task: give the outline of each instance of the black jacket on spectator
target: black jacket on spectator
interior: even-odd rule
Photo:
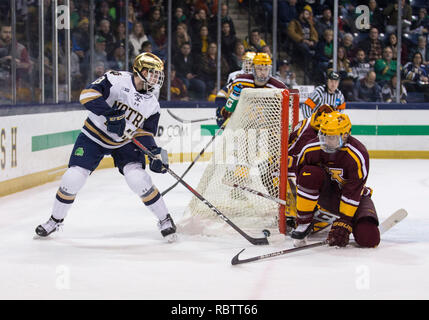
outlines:
[[[354,86],[354,97],[355,101],[362,102],[380,102],[382,99],[381,92],[381,88],[376,82],[372,87],[368,87],[365,82],[365,79],[360,79],[362,80],[357,80]]]
[[[199,71],[198,64],[191,55],[188,56],[186,60],[185,59],[183,55],[180,52],[174,56],[173,59],[173,65],[175,66],[176,70],[176,75],[180,78],[185,78],[188,73],[197,74],[199,74]]]

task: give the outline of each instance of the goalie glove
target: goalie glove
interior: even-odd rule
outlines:
[[[168,159],[168,155],[166,150],[158,147],[151,150],[149,151],[155,156],[153,159],[149,157],[150,161],[150,165],[149,166],[152,172],[161,173],[163,174],[166,173],[169,166]]]
[[[351,219],[341,218],[339,219],[338,219],[333,223],[327,239],[330,246],[332,246],[345,247],[349,242],[349,237],[352,232]]]

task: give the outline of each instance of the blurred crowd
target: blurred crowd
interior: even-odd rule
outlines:
[[[217,64],[217,15],[221,14],[221,87],[225,84],[230,73],[241,69],[242,57],[247,50],[272,54],[271,42],[273,1],[233,0],[223,2],[218,13],[218,0],[173,0],[172,25],[172,61],[167,61],[167,0],[129,0],[128,18],[125,22],[125,0],[95,0],[94,49],[92,58],[90,47],[90,9],[88,0],[70,0],[71,56],[71,83],[72,99],[76,101],[80,91],[86,84],[110,69],[119,70],[129,70],[135,56],[142,52],[152,52],[171,65],[171,100],[208,100],[216,96]],[[398,8],[397,1],[377,0],[360,1],[354,0],[339,0],[337,69],[341,76],[340,88],[348,101],[393,101],[396,94],[396,77],[398,40],[396,34]],[[278,0],[278,39],[277,70],[273,70],[273,74],[288,86],[298,85],[318,85],[326,80],[326,71],[333,66],[333,0]],[[403,21],[401,43],[402,53],[400,57],[401,75],[401,101],[429,102],[429,55],[428,40],[429,30],[428,1],[420,0],[402,0]],[[23,0],[17,2],[16,90],[19,102],[38,102],[40,97],[38,32],[39,26],[38,0]],[[11,101],[11,47],[12,31],[9,1],[1,1],[0,9],[0,103],[5,104]],[[44,54],[45,96],[47,101],[52,98],[52,0],[44,0],[45,18],[44,22],[45,46]],[[232,2],[237,2],[241,13],[250,13],[257,27],[252,27],[250,34],[242,38],[237,36],[234,20],[228,13]],[[64,101],[65,76],[65,31],[60,29],[58,54],[59,66],[58,72],[60,100]],[[356,6],[366,4],[370,11],[370,26],[357,24]],[[167,99],[167,86],[165,82],[160,94],[160,99]],[[126,53],[126,40],[130,49]],[[129,64],[124,64],[127,55]],[[65,2],[58,0],[59,6]],[[90,60],[94,62],[92,71]],[[128,41],[125,35],[128,28]]]

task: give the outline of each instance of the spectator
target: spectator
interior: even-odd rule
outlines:
[[[76,9],[75,3],[74,0],[70,0],[69,2],[70,10],[69,8],[70,16],[70,29],[73,30],[77,25],[80,20],[79,12]]]
[[[146,41],[142,43],[142,46],[140,50],[140,53],[147,52],[152,52],[152,45],[150,41]]]
[[[112,16],[109,11],[110,9],[109,5],[107,1],[103,1],[99,4],[98,9],[96,12],[95,18],[97,25],[101,25],[100,24],[102,20],[106,20],[113,24],[114,20]]]
[[[152,8],[149,18],[145,26],[145,31],[146,29],[147,34],[154,34],[155,31],[157,26],[164,23],[164,19],[162,18],[161,9],[161,8],[156,6]]]
[[[374,72],[375,70],[377,76],[376,81],[382,85],[387,82],[391,80],[394,75],[396,75],[397,65],[396,60],[393,60],[393,53],[391,47],[386,47],[383,51],[383,59],[379,59],[375,62],[374,67]]]
[[[411,33],[418,34],[420,35],[429,33],[429,18],[427,14],[427,9],[425,8],[420,8],[417,20],[414,21],[411,27]]]
[[[317,76],[319,81],[324,81],[324,76],[331,60],[332,60],[333,56],[333,29],[326,29],[323,34],[322,40],[317,43],[316,50],[316,54],[318,62],[317,65],[317,71],[318,75]]]
[[[177,75],[184,83],[190,95],[192,92],[194,96],[200,100],[204,100],[206,96],[206,86],[204,82],[197,75],[199,71],[198,67],[193,58],[191,54],[191,47],[190,43],[183,43],[180,48],[180,51],[175,55],[173,59],[173,63],[176,69]]]
[[[89,22],[88,18],[85,17],[79,21],[77,28],[72,32],[71,39],[73,44],[73,48],[72,50],[79,56],[81,63],[85,57],[85,55],[89,48]]]
[[[346,57],[351,61],[354,57],[354,49],[353,42],[354,38],[352,34],[350,33],[345,33],[341,40],[341,46],[345,49]]]
[[[133,30],[134,24],[138,21],[137,19],[137,15],[134,9],[133,3],[131,2],[129,2],[128,7],[128,24],[127,22],[128,29],[129,31]]]
[[[380,102],[382,98],[381,95],[381,88],[376,82],[376,75],[374,71],[369,71],[364,78],[357,80],[354,87],[354,100],[358,102]]]
[[[383,102],[392,103],[392,102],[396,102],[396,80],[397,78],[395,74],[389,81],[384,84],[381,91],[382,95]],[[407,103],[407,93],[406,89],[402,83],[401,81],[400,90],[400,103]]]
[[[403,71],[403,75],[405,80],[403,81],[404,85],[408,91],[419,92],[423,92],[425,97],[425,102],[429,101],[429,80],[428,73],[426,67],[423,63],[423,59],[420,52],[415,52],[412,61],[408,62],[404,67]]]
[[[251,31],[250,38],[248,37],[247,36],[243,42],[245,49],[246,50],[250,50],[258,52],[262,52],[262,47],[267,44],[266,43],[261,37],[258,29],[254,29]]]
[[[209,43],[210,43],[212,39],[209,35],[208,27],[206,25],[202,25],[200,28],[198,36],[193,37],[192,47],[192,51],[194,56],[194,60],[198,62],[199,61],[200,61],[203,55],[208,51]]]
[[[368,56],[368,60],[372,67],[374,65],[375,61],[382,58],[383,46],[382,42],[379,39],[379,33],[377,28],[373,27],[371,27],[369,34],[369,38],[363,40],[356,46],[359,48],[363,49],[367,55]]]
[[[261,48],[261,52],[264,53],[268,54],[270,57],[271,58],[273,57],[270,46],[267,44],[265,45]]]
[[[78,6],[79,16],[82,18],[86,17],[89,18],[90,14],[89,1],[78,1]],[[53,2],[50,0],[49,1],[45,1],[45,7],[47,2]]]
[[[230,31],[231,35],[235,36],[236,34],[234,22],[232,18],[228,15],[228,5],[224,3],[221,6],[221,21],[222,25],[225,23],[229,23],[230,27]],[[216,20],[215,18],[214,20]]]
[[[157,56],[164,61],[166,61],[167,57],[167,44],[166,25],[162,24],[158,26],[155,29],[154,33],[152,35],[148,35],[148,38],[152,45],[152,52]]]
[[[188,25],[189,23],[188,19],[182,7],[180,6],[175,9],[175,12],[172,18],[172,29],[175,30],[176,30],[178,25],[181,23]]]
[[[318,35],[323,35],[325,30],[329,29],[333,29],[333,25],[332,12],[330,8],[326,6],[323,10],[322,15],[319,19],[316,19],[316,22],[315,27],[317,31]]]
[[[356,57],[355,58],[351,63],[352,75],[355,80],[355,81],[365,79],[363,78],[367,77],[368,73],[371,69],[371,65],[369,63],[366,59],[365,51],[362,49],[358,49],[356,53]]]
[[[12,59],[12,29],[11,25],[5,24],[0,27],[0,95],[7,100],[11,100],[12,78],[11,69]],[[28,82],[30,73],[32,66],[27,48],[22,43],[16,42],[16,52],[17,88],[18,91],[23,88],[27,88],[29,86]],[[16,97],[22,99],[25,97]],[[27,82],[26,84],[22,82]]]
[[[109,58],[109,68],[115,70],[119,71],[122,70],[126,70],[127,68],[125,65],[125,56],[126,54],[125,49],[125,45],[124,41],[120,41],[122,42],[117,42],[114,46],[111,56]]]
[[[304,64],[304,81],[306,85],[309,81],[308,80],[308,75],[310,71],[312,60],[315,54],[315,50],[318,40],[318,35],[311,18],[312,10],[310,6],[306,5],[301,12],[298,19],[293,20],[289,23],[288,28],[288,34],[289,38],[293,41],[298,52],[294,52],[304,58],[303,60]]]
[[[290,70],[290,64],[288,60],[284,59],[279,62],[279,65],[278,70],[275,77],[281,81],[289,88],[293,88],[293,86],[297,86],[298,85],[296,81],[296,74]]]
[[[237,38],[236,37],[231,31],[231,27],[230,23],[226,21],[222,23],[221,45],[222,56],[223,55],[224,55],[230,66],[232,63],[232,54],[234,51],[237,42]]]
[[[368,5],[370,12],[370,25],[376,27],[379,31],[384,31],[384,17],[382,11],[379,7],[376,0],[369,0]]]
[[[427,45],[427,41],[425,36],[419,36],[418,39],[418,43],[417,47],[412,50],[409,60],[411,60],[414,56],[415,53],[418,52],[422,55],[423,60],[422,63],[426,66],[428,66],[429,64],[429,46]]]
[[[140,50],[143,43],[143,42],[148,41],[148,38],[146,34],[145,35],[145,30],[142,23],[138,22],[133,25],[133,27],[132,31],[129,37],[129,41],[130,49],[131,53],[130,60],[134,60],[136,56],[140,54]]]
[[[296,17],[296,11],[295,7],[296,3],[296,0],[278,0],[278,18],[279,28],[284,29],[282,28],[287,28],[287,24]],[[269,1],[265,0],[266,1],[261,1],[263,10],[267,13],[267,20],[271,27],[271,25],[273,14],[273,1]],[[295,16],[292,14],[291,10],[295,9]],[[292,3],[292,5],[289,4]]]
[[[392,60],[397,60],[397,44],[398,46],[397,35],[394,33],[393,33],[388,36],[386,46],[390,46],[392,48],[393,56]],[[403,43],[402,42],[401,51],[401,63],[402,65],[406,63],[408,56],[408,51],[407,46]]]
[[[354,86],[355,84],[351,75],[352,74],[347,74],[341,81],[340,85],[339,86],[339,90],[343,93],[345,100],[349,101],[353,101],[355,100],[354,93]]]
[[[103,61],[96,61],[95,64],[95,72],[94,70],[95,77],[99,78],[99,77],[103,76],[106,71],[106,67]]]
[[[188,32],[188,28],[186,24],[184,23],[179,23],[177,27],[175,32],[172,37],[172,51],[173,55],[174,55],[180,52],[182,45],[185,43],[192,45],[192,40]],[[178,64],[175,64],[177,69],[178,68]]]
[[[191,20],[191,29],[193,33],[191,35],[192,39],[198,37],[202,26],[204,25],[208,27],[209,23],[209,21],[207,17],[207,12],[203,9],[199,9],[194,15],[192,19]]]
[[[101,36],[96,36],[95,40],[94,53],[94,62],[100,61],[104,63],[105,66],[109,65],[108,64],[107,54],[106,49],[106,40]],[[91,51],[89,51],[86,55],[84,60],[83,63],[83,70],[86,70],[87,74],[85,76],[90,79],[91,79],[95,76],[91,73],[91,68],[90,70],[91,64]],[[93,73],[96,70],[92,70]]]
[[[171,100],[182,101],[189,101],[189,98],[188,93],[186,87],[183,82],[180,78],[176,77],[176,70],[174,65],[171,65],[170,82],[170,96]],[[167,100],[167,93],[168,87],[165,83],[161,90],[161,99],[163,100]]]
[[[231,63],[230,67],[232,73],[234,71],[241,70],[242,68],[242,59],[244,55],[245,51],[244,45],[241,41],[237,41],[233,52],[231,56]]]
[[[217,90],[221,88],[216,88],[217,72],[218,61],[217,60],[217,46],[216,42],[210,42],[208,48],[207,52],[202,56],[201,64],[201,68],[200,70],[207,87],[207,91],[209,94],[213,92],[214,89],[217,93]],[[221,76],[220,87],[222,87],[226,84],[226,80],[228,76],[229,72],[229,67],[227,62],[225,58],[221,56]]]
[[[350,66],[350,60],[347,58],[346,53],[344,47],[340,47],[338,48],[337,61],[337,71],[340,75],[342,81],[343,80],[347,78],[352,78],[352,70]]]
[[[285,2],[283,10],[279,8],[280,13],[284,16],[283,20],[284,18],[283,24],[285,24],[284,29],[287,29],[288,25],[292,20],[297,19],[298,15],[297,8],[296,9],[297,0],[289,0]]]
[[[125,23],[123,22],[119,22],[115,30],[115,34],[114,32],[116,42],[125,41],[126,41],[126,30]]]
[[[384,9],[383,14],[385,16],[386,26],[385,30],[388,34],[396,32],[398,17],[398,6],[397,2],[395,3],[391,3]],[[402,32],[409,32],[410,27],[412,19],[412,9],[410,5],[405,3],[405,0],[401,0],[402,12],[402,19],[403,23]]]
[[[102,19],[99,24],[99,29],[97,35],[102,36],[106,41],[106,50],[108,54],[110,53],[113,48],[115,41],[115,39],[110,27],[111,25],[110,21],[106,19]]]

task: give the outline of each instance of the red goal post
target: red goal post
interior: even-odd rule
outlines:
[[[281,149],[280,173],[279,190],[279,198],[286,201],[287,197],[288,177],[288,166],[289,162],[288,157],[288,144],[289,134],[298,123],[299,121],[299,89],[287,89],[282,91],[283,98],[282,102],[282,106]],[[279,205],[279,233],[286,234],[286,219],[285,215],[286,209],[285,205]],[[292,121],[290,121],[290,117],[292,117]]]

